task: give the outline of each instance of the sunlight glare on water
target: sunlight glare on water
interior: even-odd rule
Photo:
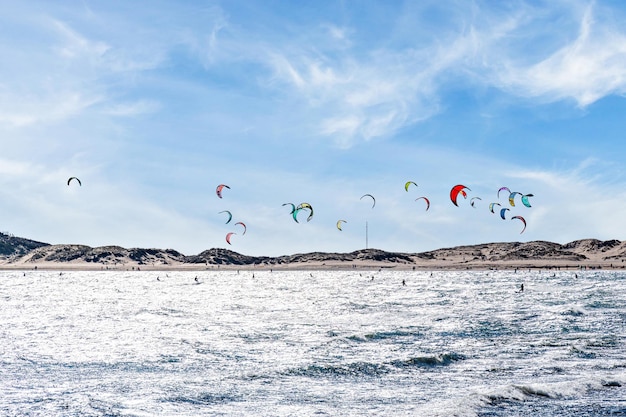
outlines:
[[[384,271],[210,271],[198,272],[84,272],[0,271],[0,333],[1,337],[0,414],[10,416],[32,415],[61,416],[178,416],[253,415],[276,416],[330,415],[499,416],[597,416],[626,414],[626,274],[615,272],[587,271],[530,272],[498,271],[464,272]],[[522,282],[526,291],[517,292]]]

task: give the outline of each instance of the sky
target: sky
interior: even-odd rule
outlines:
[[[543,240],[565,244],[583,238],[626,240],[626,97],[626,3],[617,0],[421,1],[154,0],[146,2],[74,0],[0,2],[0,231],[48,243],[175,249],[190,256],[211,248],[226,248],[246,255],[277,256],[308,252],[347,252],[367,248],[412,253],[462,245]],[[526,208],[517,194],[512,207],[501,187],[532,196]],[[468,187],[454,206],[449,192],[457,183]],[[302,210],[294,221],[289,204],[309,203],[315,211]],[[220,199],[215,187],[227,184]],[[66,180],[78,176],[82,185]],[[227,225],[226,209],[234,216]],[[234,231],[229,245],[224,237]]]

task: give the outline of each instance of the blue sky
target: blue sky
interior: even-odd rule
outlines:
[[[585,238],[626,239],[625,99],[626,85],[626,4],[620,1],[250,1],[2,1],[0,20],[0,230],[45,242],[173,248],[190,255],[218,246],[251,255],[279,255],[313,251],[346,252],[364,248],[367,221],[369,246],[389,251],[418,252],[445,247],[489,242],[545,240],[562,243]],[[519,202],[512,208],[498,190],[502,186],[533,196],[530,209]],[[294,223],[285,203],[311,203],[315,217],[308,223],[303,212]],[[450,188],[461,183],[470,189],[456,208],[449,199]],[[494,201],[510,208],[504,220],[487,208]],[[376,208],[359,198],[368,192],[376,197]],[[214,191],[221,182],[230,186],[219,200]],[[65,185],[71,175],[81,178],[83,187]],[[521,235],[522,224],[511,216],[524,216],[528,226]],[[222,210],[232,211],[233,221],[227,225]],[[425,211],[422,197],[430,198],[430,209]],[[339,219],[346,220],[341,232],[335,226]],[[235,221],[247,224],[245,236]],[[224,237],[236,231],[229,246]],[[406,181],[419,184],[404,190]]]

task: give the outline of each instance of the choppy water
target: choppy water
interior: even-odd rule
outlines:
[[[575,272],[512,272],[404,272],[383,270],[366,272],[343,271],[285,272],[251,271],[163,272],[64,272],[0,272],[0,415],[5,416],[481,416],[626,416],[626,274],[597,271]],[[522,281],[526,291],[515,293]]]

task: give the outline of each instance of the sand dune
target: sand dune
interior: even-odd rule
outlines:
[[[204,251],[197,255],[187,256],[172,249],[159,249],[125,248],[117,246],[90,247],[85,245],[51,245],[20,238],[6,239],[7,235],[3,235],[3,253],[0,257],[0,269],[110,269],[147,270],[176,269],[183,270],[272,268],[277,269],[384,268],[433,270],[440,269],[480,269],[545,268],[578,269],[588,268],[619,269],[626,268],[626,243],[615,240],[602,241],[595,239],[585,239],[563,244],[544,241],[492,243],[453,247],[418,253],[407,253],[389,252],[377,249],[358,250],[348,253],[336,253],[316,252],[273,257],[263,256],[248,256],[224,249],[216,248]],[[14,246],[11,252],[11,241]]]

